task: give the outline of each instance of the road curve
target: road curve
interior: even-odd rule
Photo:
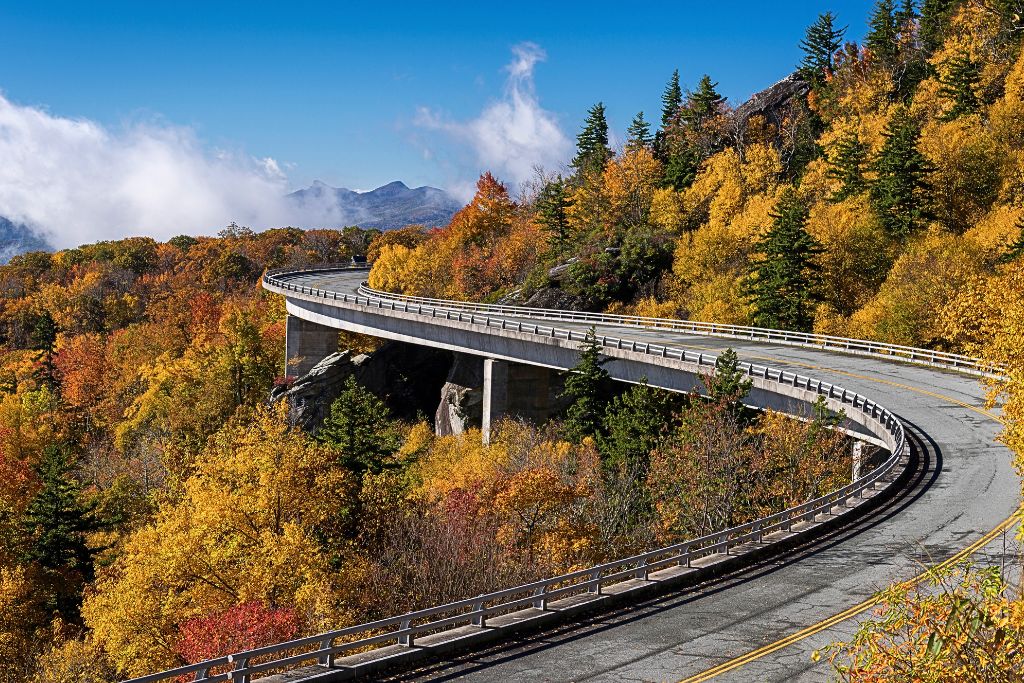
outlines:
[[[392,680],[529,681],[680,681],[814,625],[861,602],[886,585],[918,574],[922,567],[952,557],[1011,516],[1019,505],[1019,486],[1008,450],[995,441],[1001,427],[997,415],[985,409],[983,389],[976,378],[928,367],[815,349],[648,329],[596,325],[596,333],[716,354],[731,346],[743,360],[810,375],[874,398],[898,415],[909,428],[915,473],[909,487],[878,511],[808,546],[706,585],[531,636],[486,651],[442,662]],[[741,666],[728,667],[717,680],[825,680],[827,665],[811,663],[810,651],[850,631],[854,620],[847,620]],[[289,283],[343,294],[353,294],[366,273],[336,271],[291,275]],[[1002,536],[981,549],[990,557],[1002,555]],[[289,297],[289,313],[307,317],[301,303]],[[586,328],[591,324],[557,321],[559,328]]]

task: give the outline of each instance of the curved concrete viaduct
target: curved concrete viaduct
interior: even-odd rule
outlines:
[[[914,577],[926,566],[970,556],[999,561],[1007,554],[1006,536],[1018,519],[1019,487],[1008,450],[995,442],[1001,427],[998,416],[986,409],[978,377],[933,367],[965,360],[913,349],[888,349],[915,361],[903,363],[855,341],[840,351],[807,346],[799,336],[680,323],[660,325],[602,317],[597,323],[574,313],[489,308],[472,318],[473,305],[405,301],[359,288],[366,271],[324,269],[267,276],[263,286],[286,297],[288,313],[288,356],[308,365],[336,349],[336,330],[347,330],[479,356],[484,359],[485,435],[489,418],[515,409],[517,368],[567,369],[576,363],[580,338],[592,326],[611,360],[606,367],[613,377],[687,392],[716,356],[730,346],[751,366],[751,403],[801,415],[819,395],[847,414],[846,428],[899,454],[842,493],[704,539],[691,550],[691,542],[539,583],[532,595],[507,591],[497,609],[474,598],[433,610],[276,645],[133,680],[148,683],[186,674],[196,680],[249,682],[260,672],[319,659],[320,663],[262,681],[334,681],[377,670],[386,662],[420,658],[421,669],[394,675],[388,680],[544,681],[824,680],[828,665],[811,663],[810,651],[851,632],[875,592],[898,580]],[[337,661],[335,653],[352,652],[354,644],[385,646]],[[527,623],[533,628],[526,635],[504,636]],[[477,645],[467,654],[449,655],[467,643]],[[585,613],[600,602],[607,607],[595,615]],[[427,630],[417,631],[417,619],[429,619]],[[456,628],[436,634],[445,623]]]
[[[811,664],[810,651],[853,629],[855,620],[828,621],[892,582],[918,575],[922,567],[961,554],[967,546],[980,545],[977,552],[1002,554],[1005,532],[986,545],[977,541],[1013,515],[1019,504],[1019,483],[1012,469],[1010,452],[995,441],[1001,427],[997,415],[985,409],[983,388],[976,377],[914,364],[816,349],[668,331],[596,324],[597,335],[716,354],[731,346],[744,361],[807,374],[877,399],[902,419],[910,434],[913,473],[909,486],[881,509],[817,543],[689,591],[657,598],[618,612],[595,617],[471,655],[448,660],[394,680],[455,679],[471,681],[654,681],[705,680],[700,674],[719,663],[722,680],[821,680],[828,674],[824,665]],[[317,324],[506,360],[566,369],[576,361],[568,347],[511,335],[487,334],[455,320],[431,321],[386,309],[386,298],[377,310],[325,300],[321,291],[315,296],[268,286],[286,296],[289,315]],[[695,380],[679,364],[665,363],[668,373],[624,355],[607,366],[614,377],[632,381],[645,374],[652,384],[678,390],[689,390]],[[355,293],[365,273],[333,271],[288,275],[288,284],[342,295]],[[586,330],[591,324],[508,316],[508,327],[536,322]],[[803,630],[814,634],[769,648],[765,646]],[[763,392],[752,402],[778,407],[775,395]],[[761,648],[771,650],[767,657],[743,657]]]

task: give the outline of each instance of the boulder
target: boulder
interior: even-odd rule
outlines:
[[[471,428],[479,428],[482,422],[483,384],[483,362],[482,358],[461,354],[455,354],[454,360],[445,382],[441,389],[440,401],[435,412],[435,431],[438,436],[460,434]]]

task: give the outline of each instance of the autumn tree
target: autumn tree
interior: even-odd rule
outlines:
[[[611,151],[608,146],[608,127],[603,103],[599,102],[590,108],[583,127],[577,138],[577,152],[572,162],[572,166],[582,175],[601,172],[606,162],[611,156]]]
[[[753,310],[753,319],[757,326],[798,331],[809,331],[813,323],[813,305],[817,298],[818,277],[819,267],[816,260],[821,248],[806,230],[808,208],[793,189],[787,189],[780,197],[772,217],[774,222],[755,245],[755,253],[759,255],[752,265],[744,288]]]
[[[923,227],[930,214],[929,207],[929,175],[932,167],[918,148],[921,132],[919,124],[906,107],[898,107],[889,121],[883,134],[884,144],[872,165],[877,177],[871,185],[871,203],[882,224],[893,238],[904,239]]]
[[[804,38],[800,41],[800,47],[805,55],[798,67],[798,71],[804,79],[819,87],[830,77],[834,68],[834,57],[841,47],[847,27],[838,28],[835,22],[835,17],[830,11],[819,15],[815,22],[806,29]]]

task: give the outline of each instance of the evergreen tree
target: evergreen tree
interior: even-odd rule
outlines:
[[[645,120],[643,111],[640,111],[634,118],[627,130],[627,134],[626,149],[638,149],[652,146],[653,140],[650,131],[650,124]]]
[[[569,238],[569,228],[567,214],[567,210],[570,204],[570,198],[566,181],[559,176],[544,185],[539,194],[536,201],[536,208],[539,222],[544,228],[548,234],[548,241],[550,249],[557,254],[565,247]]]
[[[36,469],[41,487],[28,504],[21,525],[26,541],[23,559],[40,567],[53,588],[53,607],[65,617],[73,620],[77,618],[82,586],[92,580],[94,551],[87,543],[86,535],[98,529],[91,508],[81,502],[81,486],[73,474],[73,466],[66,446],[53,444],[44,448]]]
[[[739,361],[737,353],[731,347],[724,350],[716,360],[714,374],[706,379],[709,398],[713,401],[729,401],[737,415],[742,411],[742,401],[748,394],[752,386],[752,381],[739,367]]]
[[[900,50],[900,39],[901,27],[894,0],[878,0],[875,6],[869,22],[869,30],[865,38],[865,44],[874,60],[888,68],[895,66],[898,62]]]
[[[691,126],[698,126],[707,120],[719,114],[725,99],[717,90],[718,83],[712,82],[709,76],[705,74],[701,78],[695,91],[688,93],[687,104],[684,113],[684,117]]]
[[[58,384],[53,355],[58,329],[55,321],[49,311],[44,310],[36,319],[29,336],[31,348],[39,353],[37,359],[41,365],[37,374],[38,379],[52,389],[56,389]]]
[[[902,33],[910,29],[910,24],[919,18],[915,1],[913,0],[903,0],[900,10],[896,13],[897,23]]]
[[[611,152],[608,146],[608,127],[603,103],[599,102],[588,110],[588,115],[583,128],[577,137],[577,154],[571,164],[580,174],[597,173],[603,171],[605,163],[611,156]]]
[[[962,52],[945,63],[945,72],[940,81],[939,95],[950,102],[953,106],[943,115],[943,120],[950,121],[965,115],[976,113],[980,105],[976,92],[981,79],[981,65],[972,60],[967,52]]]
[[[662,96],[662,128],[664,129],[669,127],[679,114],[683,99],[679,78],[679,73],[677,68],[673,73]]]
[[[608,469],[624,468],[642,479],[647,473],[650,453],[659,445],[665,432],[669,430],[676,401],[669,392],[650,387],[645,379],[610,402],[603,417],[603,434],[598,437],[598,447],[605,465]]]
[[[828,168],[826,173],[829,178],[840,181],[841,187],[829,198],[833,202],[840,202],[852,196],[859,194],[867,188],[864,172],[867,162],[868,149],[860,140],[856,133],[851,133],[838,141],[832,157],[828,159]]]
[[[999,259],[999,263],[1008,263],[1020,258],[1021,255],[1024,255],[1024,214],[1018,220],[1015,226],[1018,232],[1016,239],[1006,245],[1004,252]]]
[[[679,144],[669,151],[667,155],[662,157],[664,178],[665,184],[678,191],[682,191],[691,185],[696,177],[702,159],[700,154],[692,148],[683,144]]]
[[[570,370],[566,378],[562,397],[568,401],[569,405],[563,427],[566,438],[577,443],[585,437],[598,435],[608,402],[610,390],[610,378],[603,366],[608,360],[601,357],[601,346],[596,337],[595,330],[591,328],[580,348],[580,359],[576,366]]]
[[[366,472],[377,473],[387,467],[387,460],[401,447],[401,435],[391,422],[388,408],[381,400],[357,383],[354,377],[348,376],[341,393],[331,406],[329,414],[316,436],[318,440],[333,447],[339,453],[339,462],[349,470],[359,474]]]
[[[847,27],[837,28],[835,24],[835,17],[830,11],[819,15],[816,21],[810,26],[806,30],[804,39],[800,42],[800,47],[805,56],[797,69],[803,78],[816,86],[820,86],[824,81],[825,75],[832,72],[834,67],[834,56],[842,46],[842,43]]]
[[[753,315],[756,326],[796,331],[810,331],[813,321],[813,307],[819,282],[819,269],[815,259],[822,249],[806,229],[808,208],[792,188],[787,188],[780,197],[774,213],[772,225],[755,246],[755,252],[761,256],[753,264],[743,288],[754,310]]]
[[[921,7],[919,26],[919,35],[925,55],[931,55],[942,47],[949,21],[954,11],[959,4],[959,0],[923,0]]]
[[[870,192],[872,206],[882,224],[891,235],[898,238],[904,238],[922,227],[929,217],[928,207],[929,191],[928,176],[931,170],[926,158],[917,148],[921,128],[911,115],[907,107],[903,106],[898,108],[888,123],[884,134],[885,142],[873,165],[877,178],[871,185]]]

